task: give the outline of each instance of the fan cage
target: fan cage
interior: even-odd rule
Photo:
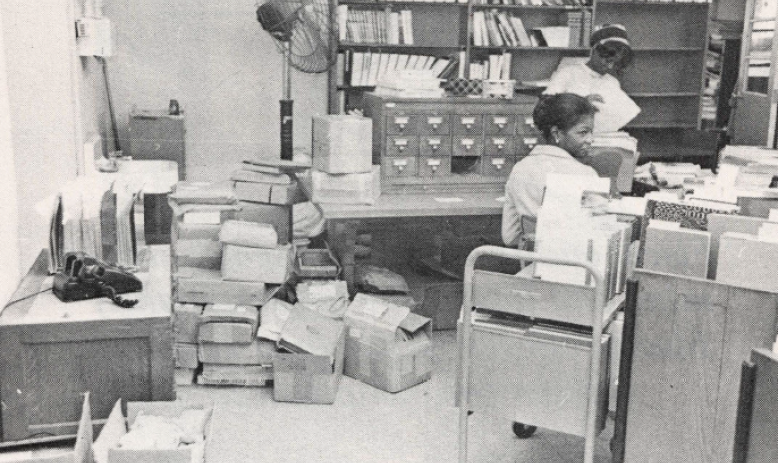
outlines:
[[[291,66],[300,71],[308,73],[318,73],[326,71],[335,62],[335,57],[331,50],[330,45],[334,39],[333,35],[337,32],[330,24],[330,5],[329,0],[270,0],[270,2],[283,19],[278,28],[292,32],[285,35],[272,33],[279,51],[283,53],[285,45],[288,43],[290,55],[289,60]]]

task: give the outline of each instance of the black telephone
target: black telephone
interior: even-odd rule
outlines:
[[[137,304],[137,300],[123,299],[118,295],[124,293],[142,291],[142,282],[133,275],[118,268],[100,261],[81,252],[71,252],[64,255],[65,264],[63,269],[55,275],[52,289],[54,294],[63,302],[78,301],[106,296],[122,308],[130,308]]]

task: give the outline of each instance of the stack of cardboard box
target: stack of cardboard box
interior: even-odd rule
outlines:
[[[269,284],[282,284],[287,281],[293,264],[294,252],[291,244],[279,245],[276,231],[272,225],[241,221],[226,221],[222,227],[219,236],[223,252],[221,267],[222,276],[225,280],[251,282],[261,282]]]
[[[272,355],[275,350],[274,343],[258,339],[256,335],[259,323],[259,310],[254,306],[230,304],[209,304],[205,308],[200,321],[198,337],[199,345],[199,359],[202,363],[202,372],[198,378],[198,384],[221,385],[264,386],[272,379]]]
[[[380,166],[372,166],[372,119],[351,115],[313,116],[313,140],[312,201],[320,203],[358,204],[373,204],[380,194]]]

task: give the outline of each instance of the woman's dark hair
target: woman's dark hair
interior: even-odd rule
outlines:
[[[613,62],[618,74],[630,65],[633,59],[633,52],[630,46],[620,42],[614,41],[609,41],[594,45],[593,52],[595,53],[606,62]]]
[[[582,117],[589,115],[594,115],[598,109],[587,99],[578,95],[570,93],[561,93],[559,94],[542,96],[536,105],[533,111],[533,118],[535,126],[543,133],[544,137],[549,138],[551,134],[551,128],[555,126],[559,129],[565,131],[569,129],[578,123]]]

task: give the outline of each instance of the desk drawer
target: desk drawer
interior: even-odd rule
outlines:
[[[472,115],[458,115],[454,116],[453,125],[453,133],[457,134],[472,135],[482,135],[483,131],[483,115],[478,114]]]
[[[493,135],[507,135],[509,136],[514,134],[516,116],[512,115],[487,115],[485,118],[485,133]]]
[[[482,167],[482,174],[490,176],[503,176],[507,177],[511,171],[515,162],[513,156],[487,156],[483,158]]]
[[[485,138],[484,151],[484,156],[514,156],[515,152],[514,145],[514,138],[511,136],[488,136]]]
[[[401,157],[387,157],[383,159],[381,170],[384,176],[391,177],[412,177],[417,175],[417,158],[412,156],[405,156]]]
[[[418,175],[424,177],[445,177],[451,175],[451,157],[432,156],[434,157],[423,157],[419,159]]]
[[[405,156],[417,156],[419,148],[419,138],[416,136],[388,136],[386,140],[386,156],[390,157]]]
[[[434,156],[438,157],[443,156],[451,156],[452,152],[452,142],[450,136],[420,136],[419,152],[420,156]]]
[[[418,129],[420,116],[416,115],[388,115],[386,118],[386,134],[407,134],[414,135],[418,133]]]
[[[423,134],[438,135],[445,135],[450,133],[450,115],[446,114],[440,115],[426,115],[420,116],[420,122],[419,133]]]
[[[453,137],[452,150],[452,156],[483,156],[483,137],[458,136]]]

